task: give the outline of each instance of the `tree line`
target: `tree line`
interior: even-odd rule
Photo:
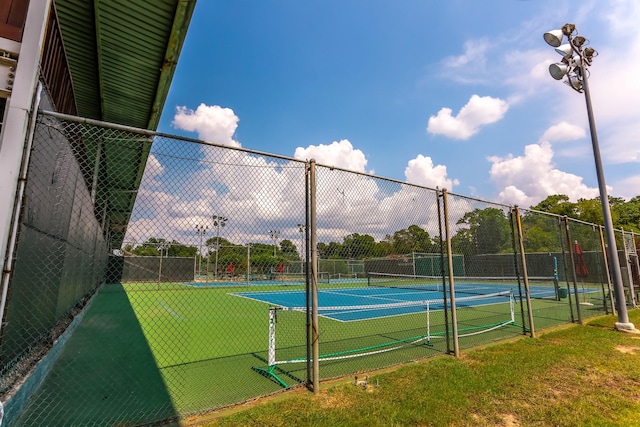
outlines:
[[[546,212],[594,224],[602,224],[603,220],[600,199],[581,199],[572,203],[566,195],[551,195],[528,210],[521,211],[521,221],[523,229],[523,244],[527,252],[553,252],[560,251],[567,246],[565,226],[561,218],[541,214],[535,211]],[[378,241],[371,235],[355,233],[345,236],[342,241],[319,242],[317,246],[318,256],[325,259],[362,259],[414,253],[440,253],[440,235],[432,236],[420,226],[414,224],[386,236]],[[468,255],[506,253],[513,251],[512,226],[508,211],[501,209],[490,207],[468,212],[456,222],[451,240],[453,253]],[[288,263],[302,260],[298,249],[290,240],[284,239],[277,245],[261,243],[238,245],[220,236],[219,240],[218,265],[219,270],[231,265],[246,269],[247,257],[250,257],[252,269],[271,270],[278,268],[282,262]],[[159,256],[162,250],[164,256],[199,257],[198,247],[174,241],[169,242],[159,238],[151,238],[137,246],[127,245],[124,249],[125,254],[141,256]],[[628,200],[611,197],[610,202],[614,228],[640,233],[640,195]],[[577,222],[570,222],[571,240],[579,240],[584,250],[596,250],[600,249],[599,228]],[[210,264],[214,260],[217,238],[209,238],[206,242],[203,258]]]

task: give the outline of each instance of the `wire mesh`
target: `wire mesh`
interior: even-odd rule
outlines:
[[[447,199],[448,207],[447,221],[450,232],[452,261],[459,257],[463,259],[463,267],[458,272],[453,261],[453,275],[447,275],[447,286],[457,288],[456,282],[460,281],[461,289],[454,292],[454,298],[459,298],[472,281],[471,288],[487,287],[487,282],[498,282],[499,289],[513,291],[515,302],[508,299],[483,301],[476,305],[456,304],[456,315],[460,349],[482,344],[503,338],[519,335],[529,328],[526,312],[525,290],[521,278],[522,271],[514,244],[516,237],[512,226],[510,207],[461,196],[449,194]],[[496,324],[502,327],[495,328]]]
[[[611,298],[607,278],[602,274],[605,270],[599,229],[591,224],[585,223],[567,218],[568,243],[571,260],[570,269],[571,292],[581,318],[587,318],[612,312],[610,305]]]
[[[587,316],[611,312],[611,292],[598,227],[534,211],[521,213],[524,254],[520,254],[512,208],[458,195],[448,195],[448,218],[444,217],[441,191],[324,166],[316,166],[316,187],[308,188],[308,163],[277,156],[43,113],[38,116],[0,344],[0,394],[8,416],[19,426],[62,425],[130,425],[158,423],[228,406],[310,381],[309,265],[313,248],[317,255],[321,379],[333,378],[450,352],[453,344],[452,302],[456,301],[457,334],[463,348],[525,333],[529,330],[523,276],[528,276],[536,329],[578,320],[579,314]],[[317,201],[317,228],[311,229],[307,205],[312,191]],[[623,250],[619,262],[633,273]],[[313,232],[318,240],[316,249],[307,245]],[[445,241],[447,225],[451,238]]]
[[[330,260],[339,260],[346,275],[331,280],[328,286],[319,287],[318,306],[354,306],[343,313],[331,312],[321,316],[319,321],[320,339],[320,378],[329,378],[400,363],[445,352],[446,344],[443,339],[445,320],[442,309],[442,293],[385,289],[368,286],[367,276],[373,272],[406,273],[414,274],[416,270],[415,253],[423,253],[440,258],[437,191],[366,175],[356,174],[318,165],[317,172],[317,201],[318,207],[317,234],[319,255],[322,259],[319,268],[330,265]],[[429,339],[428,333],[440,339]],[[374,309],[358,309],[373,305]]]

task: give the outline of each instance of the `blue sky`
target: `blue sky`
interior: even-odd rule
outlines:
[[[160,131],[302,159],[314,158],[321,163],[432,187],[445,187],[456,193],[529,208],[550,194],[565,193],[572,199],[597,197],[598,191],[584,96],[548,76],[548,65],[562,59],[542,38],[543,33],[571,21],[599,53],[590,70],[590,85],[605,172],[610,195],[627,198],[640,194],[640,87],[636,71],[640,57],[640,3],[632,1],[568,1],[560,2],[525,0],[469,1],[324,1],[246,0],[198,1],[161,120]]]

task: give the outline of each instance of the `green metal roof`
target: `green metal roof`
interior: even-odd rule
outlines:
[[[54,0],[73,87],[78,115],[86,118],[152,130],[157,128],[180,52],[195,5],[195,0]],[[118,247],[123,239],[149,152],[150,144],[141,144],[138,149],[112,155],[106,150],[101,166],[99,193],[108,195],[106,211],[113,246]],[[123,169],[128,169],[129,173],[123,174]]]
[[[56,0],[55,4],[72,79],[78,112],[83,117],[147,129],[156,129],[196,1],[192,0]]]

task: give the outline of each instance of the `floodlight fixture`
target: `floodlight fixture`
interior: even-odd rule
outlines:
[[[585,37],[579,36],[577,36],[573,38],[573,42],[572,42],[575,47],[578,48],[582,47],[586,42],[587,41]]]
[[[582,80],[578,77],[575,75],[571,75],[573,76],[568,76],[566,81],[564,83],[566,84],[578,92],[582,92],[583,91],[583,87]]]
[[[552,77],[556,80],[562,80],[569,70],[569,66],[567,64],[563,63],[554,63],[549,66],[549,71]]]
[[[574,33],[575,29],[576,28],[574,24],[568,23],[567,22],[561,29],[561,30],[564,35],[569,37],[570,36]]]
[[[594,48],[588,47],[584,49],[584,55],[587,59],[591,59],[595,56],[597,56],[597,53]]]
[[[566,43],[561,45],[555,49],[557,53],[558,53],[564,57],[569,56],[567,55],[573,56],[574,50],[573,52],[573,48],[570,43]]]
[[[562,44],[563,34],[562,30],[551,30],[553,31],[546,32],[544,35],[544,39],[547,43],[548,44],[553,47],[558,47]]]
[[[592,60],[597,55],[597,51],[590,47],[583,48],[587,41],[584,37],[578,36],[575,25],[567,23],[559,30],[555,30],[544,33],[543,37],[546,43],[555,48],[556,52],[564,55],[561,63],[550,64],[549,70],[552,77],[557,80],[561,80],[566,76],[564,82],[577,92],[584,93],[591,137],[604,222],[608,256],[610,261],[611,272],[618,314],[618,321],[615,326],[620,331],[632,332],[636,330],[634,325],[629,320],[626,303],[618,252],[605,180],[603,171],[588,82],[588,74],[587,67],[592,65]],[[561,44],[565,35],[568,40],[568,44]],[[580,306],[576,304],[578,311],[578,318],[580,319]]]

